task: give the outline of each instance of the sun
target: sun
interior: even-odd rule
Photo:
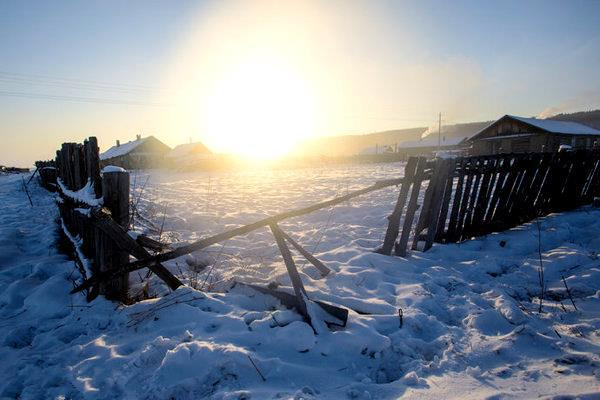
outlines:
[[[291,150],[296,142],[312,134],[314,118],[314,103],[307,83],[294,67],[272,56],[254,55],[227,65],[208,87],[208,92],[205,97],[202,126],[212,145],[223,151],[254,159],[270,159],[284,155]]]

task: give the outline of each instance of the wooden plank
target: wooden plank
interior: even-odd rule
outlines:
[[[261,293],[273,296],[280,300],[286,307],[299,309],[299,305],[296,296],[287,292],[262,287],[257,285],[241,283],[237,284],[246,286]],[[327,324],[345,327],[347,323],[348,315],[348,309],[340,307],[324,302],[317,300],[311,300],[318,305],[327,313],[334,317],[334,319],[324,320]]]
[[[592,198],[591,193],[592,192],[591,188],[593,187],[593,183],[598,172],[600,164],[600,160],[599,159],[595,159],[586,184],[584,187],[582,195],[587,203],[591,202]]]
[[[523,207],[527,219],[531,219],[537,216],[537,212],[535,207],[535,203],[539,195],[547,168],[547,163],[550,158],[548,154],[544,153],[537,158],[533,160],[533,164],[532,171],[533,177],[529,191],[524,199],[522,207]]]
[[[87,178],[90,179],[96,195],[96,197],[100,197],[102,193],[102,184],[100,174],[100,167],[99,150],[97,141],[96,137],[89,137],[84,145],[85,149],[86,168],[87,172]]]
[[[494,212],[492,220],[494,227],[501,225],[504,217],[505,217],[506,206],[519,172],[517,168],[518,159],[512,155],[506,160],[507,174],[498,197],[496,208]]]
[[[581,156],[576,158],[576,165],[575,180],[573,189],[571,193],[570,206],[574,208],[586,204],[583,196],[583,190],[586,184],[587,179],[589,172],[591,168],[591,156],[590,152],[586,151],[581,151]]]
[[[389,221],[382,247],[375,251],[382,254],[390,255],[395,242],[399,233],[400,223],[403,212],[409,191],[415,172],[417,161],[417,157],[410,157],[405,167],[404,176],[404,180],[402,184],[396,205],[392,213],[388,218]]]
[[[122,226],[112,219],[109,211],[105,209],[95,208],[91,210],[91,217],[90,221],[107,236],[122,250],[130,254],[137,259],[144,259],[152,256],[151,254],[133,239]],[[176,277],[165,267],[161,263],[149,265],[150,270],[154,273],[168,285],[170,289],[174,290],[183,285],[181,281]],[[96,281],[103,281],[102,277],[105,276],[110,280],[119,275],[112,275],[116,270],[111,270],[107,272],[98,274]]]
[[[446,177],[444,184],[444,190],[442,196],[441,207],[438,218],[438,222],[437,226],[434,240],[437,242],[442,242],[445,238],[446,234],[445,230],[448,217],[448,213],[450,205],[450,202],[453,191],[454,179],[456,163],[456,159],[451,159],[453,160],[448,160],[449,164],[447,168],[447,172]]]
[[[554,209],[555,203],[556,194],[560,189],[560,183],[559,179],[562,172],[563,165],[562,165],[564,153],[557,153],[549,169],[547,179],[546,192],[543,201],[543,209],[542,213],[545,214],[549,212]]]
[[[456,241],[462,240],[464,225],[471,195],[474,177],[475,176],[474,172],[476,168],[476,158],[470,158],[467,165],[465,169],[465,177],[466,181],[461,202],[461,204],[456,227],[456,231],[455,235]]]
[[[523,221],[524,215],[526,211],[522,207],[522,203],[525,196],[530,187],[533,176],[533,165],[530,159],[531,155],[527,155],[520,160],[519,166],[521,170],[519,177],[516,183],[514,192],[511,196],[508,206],[508,217],[505,221],[508,226],[515,226]]]
[[[504,216],[501,222],[501,229],[506,229],[514,225],[518,219],[518,215],[515,215],[513,206],[518,196],[525,174],[526,168],[526,161],[522,155],[519,155],[516,159],[516,163],[512,166],[516,171],[515,179],[511,189],[508,193],[508,196],[504,206]]]
[[[549,209],[550,202],[557,168],[560,161],[559,153],[554,153],[548,163],[548,165],[546,169],[538,198],[536,200],[535,208],[539,215],[546,214]]]
[[[480,187],[473,214],[471,227],[472,226],[471,232],[475,235],[480,235],[485,232],[484,221],[485,212],[488,206],[490,182],[492,178],[492,174],[495,168],[496,159],[484,159],[481,166],[482,170],[482,175]]]
[[[439,173],[440,175],[436,183],[436,187],[434,189],[434,195],[432,199],[430,211],[430,216],[425,243],[423,251],[429,250],[432,246],[437,233],[440,219],[443,219],[443,224],[445,224],[447,209],[446,205],[446,212],[442,218],[441,211],[443,207],[444,197],[448,180],[448,176],[452,176],[453,174],[455,162],[453,159],[447,159],[441,161]]]
[[[128,253],[119,247],[112,237],[101,232],[96,232],[94,236],[97,250],[95,261],[98,266],[100,273],[109,272],[113,269],[128,262],[129,258]],[[129,281],[127,273],[109,280],[105,280],[99,283],[99,294],[104,295],[107,299],[128,302]]]
[[[482,228],[483,232],[487,233],[491,232],[493,228],[491,227],[490,222],[497,200],[499,191],[503,183],[505,174],[502,167],[503,159],[495,157],[494,160],[494,164],[487,194],[487,203],[485,211],[482,218]]]
[[[125,228],[128,226],[129,218],[129,205],[130,181],[129,172],[108,172],[103,174],[102,181],[102,193],[103,203],[110,211],[114,220],[120,225]]]
[[[435,159],[432,176],[426,189],[422,206],[420,209],[419,217],[415,226],[413,240],[411,248],[416,251],[423,230],[429,226],[430,220],[432,217],[432,206],[434,201],[439,201],[437,196],[439,191],[440,182],[443,173],[442,169],[443,161],[442,159]]]
[[[292,256],[289,249],[286,244],[283,233],[276,223],[271,223],[270,227],[284,261],[286,268],[292,284],[298,305],[298,310],[308,323],[311,323],[311,319],[307,309],[305,299],[308,299],[300,276],[298,272]]]
[[[71,184],[69,174],[69,149],[67,143],[63,143],[61,147],[61,179],[66,187],[70,189]]]
[[[395,254],[399,256],[406,256],[408,241],[417,207],[417,203],[420,192],[426,160],[425,158],[419,157],[415,169],[415,173],[410,197],[399,241],[395,245]]]
[[[138,235],[135,239],[138,244],[145,248],[155,251],[159,252],[164,250],[171,249],[171,245],[167,243],[160,242],[156,240],[150,238],[145,235]]]
[[[464,158],[458,159],[458,179],[456,188],[452,202],[452,207],[448,227],[448,231],[446,235],[446,242],[456,242],[456,228],[462,195],[463,189],[463,184],[465,176],[465,172],[463,167],[466,162]]]
[[[110,212],[112,217],[98,222],[101,224],[108,224],[109,227],[112,220],[126,230],[129,219],[129,172],[112,172],[104,174],[102,183],[103,193],[103,204]],[[129,261],[128,255],[130,250],[121,249],[114,233],[110,237],[106,238],[102,234],[100,239],[104,254],[100,254],[100,271],[105,272],[125,264]],[[114,299],[124,301],[128,298],[129,285],[128,275],[125,274],[117,278],[105,281],[100,284],[99,293],[104,295],[109,299]],[[132,239],[126,239],[121,235],[120,241],[126,240],[127,243],[136,245],[134,250],[143,257],[151,255]],[[139,251],[140,248],[145,251]]]
[[[474,181],[470,195],[463,225],[463,228],[461,236],[461,240],[469,239],[472,235],[472,229],[473,217],[476,201],[479,195],[480,186],[483,172],[483,166],[485,162],[485,158],[478,158],[474,167]]]
[[[596,196],[600,195],[600,172],[598,171],[597,171],[591,182],[587,191],[588,191],[587,195],[589,196],[591,202],[595,196]],[[600,165],[598,168],[600,169]],[[598,154],[595,155],[598,156]]]
[[[566,152],[565,155],[566,161],[561,169],[560,180],[562,183],[558,189],[558,193],[555,199],[555,204],[554,209],[557,211],[562,211],[570,208],[571,198],[574,188],[574,184],[576,180],[576,164],[575,160],[576,152]]]
[[[326,266],[319,260],[309,252],[306,250],[292,238],[284,232],[280,230],[284,238],[308,261],[318,269],[323,277],[327,276],[331,271],[327,266]]]
[[[71,167],[73,174],[73,181],[74,191],[80,190],[85,184],[84,182],[85,180],[84,171],[81,170],[81,166],[83,161],[82,156],[81,146],[77,144],[73,144],[71,149],[73,153],[73,161]]]

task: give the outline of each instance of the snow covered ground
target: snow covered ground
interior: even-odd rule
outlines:
[[[398,189],[392,188],[361,197],[350,203],[282,223],[281,227],[335,271],[321,279],[314,268],[297,259],[308,296],[369,313],[350,312],[347,328],[316,335],[293,310],[287,310],[273,299],[236,284],[232,281],[289,284],[270,233],[262,230],[167,264],[193,286],[220,292],[209,293],[186,287],[171,293],[154,281],[150,291],[162,297],[123,307],[100,298],[88,305],[82,295],[68,295],[78,275],[73,263],[55,250],[57,212],[51,194],[31,184],[33,210],[21,188],[21,176],[0,176],[0,398],[183,399],[319,399],[460,398],[550,398],[569,395],[592,399],[600,396],[600,211],[590,208],[550,216],[508,231],[453,245],[436,245],[427,253],[411,252],[407,258],[386,257],[369,251],[379,245]],[[393,164],[285,171],[206,174],[141,173],[131,177],[140,196],[136,232],[161,233],[162,240],[186,241],[248,222],[272,212],[294,208],[401,174],[401,165]],[[538,313],[539,237],[547,289],[542,313]],[[563,285],[563,275],[572,295],[574,306]],[[404,314],[401,326],[398,309]]]

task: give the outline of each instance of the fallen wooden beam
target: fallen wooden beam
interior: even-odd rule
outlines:
[[[334,325],[342,327],[346,327],[349,312],[348,309],[340,307],[317,300],[310,300],[318,305],[328,314],[335,318],[324,321],[329,325]],[[299,309],[300,306],[295,295],[284,291],[271,289],[251,284],[238,283],[261,293],[273,296],[280,300],[282,304],[289,308],[294,308]]]

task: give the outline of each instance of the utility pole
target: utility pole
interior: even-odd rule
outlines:
[[[438,120],[438,151],[442,150],[441,149],[441,113],[439,113]]]

